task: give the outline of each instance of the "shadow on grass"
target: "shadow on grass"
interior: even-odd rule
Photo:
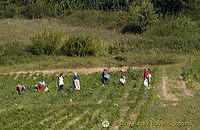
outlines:
[[[129,24],[127,25],[122,29],[121,33],[125,34],[126,33],[134,33],[137,34],[135,33],[140,34],[142,33],[141,27],[140,27],[136,25]]]

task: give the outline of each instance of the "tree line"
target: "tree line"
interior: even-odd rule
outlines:
[[[12,18],[18,16],[30,18],[54,17],[55,17],[69,14],[77,10],[90,10],[117,11],[121,10],[123,11],[127,11],[133,6],[140,6],[143,1],[148,2],[152,4],[155,11],[155,12],[164,16],[170,14],[170,15],[174,14],[176,15],[182,12],[189,12],[187,11],[199,12],[200,10],[200,1],[198,0],[1,0],[0,3],[0,18]]]

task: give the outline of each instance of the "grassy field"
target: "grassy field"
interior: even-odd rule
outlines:
[[[0,129],[11,129],[15,128],[32,129],[103,129],[101,124],[103,120],[107,120],[111,123],[108,129],[200,129],[199,125],[200,121],[200,64],[199,60],[200,56],[200,22],[199,18],[200,4],[199,0],[168,0],[164,1],[156,0],[125,0],[87,0],[82,1],[66,0],[50,0],[20,1],[2,0],[0,4],[0,96]],[[77,71],[80,75],[81,91],[67,91],[71,88],[72,80],[72,74]],[[144,68],[151,68],[152,78],[151,89],[147,89],[143,84],[143,74]],[[111,75],[111,79],[109,84],[105,85],[100,81],[102,68],[109,68]],[[33,86],[38,82],[44,80],[51,92],[43,92],[34,91]],[[66,83],[64,87],[64,91],[58,92],[57,83],[57,77],[62,71],[65,77]],[[121,87],[119,83],[120,71],[122,68],[126,70],[127,76],[128,74],[126,87]],[[15,89],[17,84],[23,84],[27,88],[23,94],[19,95]],[[66,102],[71,99],[80,104],[66,106]]]
[[[46,1],[48,0],[30,1],[18,1],[2,0],[0,4],[0,96],[0,129],[11,129],[15,128],[34,129],[102,129],[101,121],[108,120],[110,123],[109,129],[199,129],[200,117],[200,64],[199,60],[200,56],[200,22],[199,18],[200,4],[199,0],[192,0],[187,1],[183,0],[167,0],[169,1],[152,0],[148,1],[144,0],[106,0],[76,1],[72,0]],[[80,75],[81,91],[74,91],[68,92],[72,83],[72,74],[77,71]],[[143,68],[151,68],[152,78],[151,89],[145,88],[143,84]],[[109,84],[105,85],[100,81],[102,68],[109,68],[111,75],[111,80]],[[38,82],[44,80],[51,91],[42,93],[33,90],[33,86]],[[64,91],[57,92],[57,77],[62,71],[65,77],[66,83],[64,87]],[[128,75],[126,87],[119,86],[120,71],[123,67]],[[23,94],[19,95],[15,90],[17,84],[23,84],[27,88]],[[66,102],[71,99],[80,104],[66,106]]]
[[[1,27],[0,34],[0,43],[10,42],[14,40],[18,40],[27,44],[30,43],[30,37],[34,35],[35,33],[43,31],[44,28],[49,28],[57,30],[66,32],[66,34],[77,34],[82,33],[91,35],[95,35],[99,37],[104,41],[108,42],[112,42],[117,40],[125,36],[119,33],[119,32],[112,30],[108,30],[104,28],[100,27],[98,28],[94,28],[79,26],[75,26],[70,24],[66,24],[60,20],[52,18],[47,18],[49,19],[31,19],[33,20],[25,19],[1,19],[0,22],[0,29]],[[126,36],[129,36],[127,35],[129,34],[125,35]]]
[[[178,84],[180,82],[175,82],[181,74],[181,70],[180,65],[173,66],[153,67],[152,70],[152,83],[150,91],[142,85],[143,69],[135,70],[128,69],[127,74],[127,83],[125,87],[121,87],[119,84],[120,71],[111,73],[111,82],[107,85],[103,85],[100,80],[101,76],[99,72],[87,75],[81,74],[80,82],[81,84],[81,91],[74,91],[68,92],[67,89],[70,89],[72,75],[65,73],[66,84],[64,88],[64,91],[58,92],[56,82],[57,78],[56,73],[52,75],[34,74],[21,74],[17,76],[15,74],[11,75],[9,74],[0,76],[1,99],[0,110],[0,128],[46,128],[52,128],[57,129],[64,128],[90,128],[99,129],[104,128],[100,125],[102,120],[108,120],[112,124],[108,127],[122,129],[127,128],[142,129],[140,128],[149,129],[149,128],[156,129],[186,129],[188,128],[197,129],[200,117],[199,112],[199,96],[191,89],[189,90],[192,96],[187,96],[186,94]],[[51,91],[49,92],[38,92],[33,90],[33,86],[38,82],[44,80]],[[19,96],[14,87],[21,82],[27,88],[24,93]],[[168,90],[163,90],[163,75],[168,75],[167,85]],[[74,101],[78,101],[79,105],[67,106],[65,104],[70,98]],[[166,91],[166,93],[174,95],[178,100],[167,98],[163,91]],[[155,123],[162,121],[169,122],[162,126]],[[178,122],[189,122],[188,126],[179,124],[175,124]],[[131,127],[127,126],[126,122],[132,122]]]
[[[178,41],[178,43],[173,43],[174,41],[167,42],[162,44],[163,40],[167,40],[161,37],[157,39],[155,29],[148,31],[143,34],[139,34],[127,33],[123,34],[120,30],[111,29],[107,29],[102,26],[97,27],[77,26],[67,23],[57,19],[49,18],[47,19],[34,19],[30,20],[26,19],[0,19],[0,45],[12,44],[14,41],[16,48],[18,44],[25,46],[25,50],[22,51],[20,47],[15,49],[8,50],[4,56],[2,50],[2,46],[0,46],[0,71],[4,72],[26,70],[35,70],[65,68],[69,69],[73,68],[90,67],[103,67],[106,65],[107,67],[118,66],[130,66],[153,65],[174,64],[178,63],[182,63],[189,59],[196,59],[199,57],[198,46],[196,48],[198,50],[193,51],[196,47],[191,47],[190,52],[186,52],[183,48],[189,48],[188,44],[187,46],[176,49],[174,45],[177,44],[182,43],[182,41]],[[68,39],[69,35],[85,34],[98,37],[105,47],[108,48],[106,54],[98,56],[72,57],[61,55],[33,55],[30,51],[30,47],[27,52],[26,47],[33,44],[31,39],[36,33],[44,31],[45,28],[53,29],[64,33],[63,40]],[[167,28],[163,25],[163,31]],[[134,48],[130,51],[129,47]],[[111,46],[115,46],[117,47],[109,48]],[[83,20],[78,22],[84,22]],[[151,43],[153,41],[156,43]]]

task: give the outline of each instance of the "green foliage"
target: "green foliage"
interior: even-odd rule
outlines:
[[[183,75],[186,80],[187,85],[194,88],[199,89],[200,89],[200,61],[198,60],[192,60],[188,61],[187,65],[183,68],[184,72],[183,70]]]
[[[24,11],[25,11],[25,5],[22,4],[24,4],[24,0],[20,1],[8,0],[4,0],[0,1],[0,18],[12,18],[16,16],[22,16]]]
[[[151,12],[154,13],[150,10],[152,10],[154,7],[157,12],[157,13],[165,15],[168,14],[179,14],[180,12],[184,12],[181,14],[191,14],[193,13],[195,17],[194,16],[195,19],[199,18],[200,3],[199,0],[164,0],[166,1],[160,0],[141,0],[143,1],[135,0],[89,0],[91,1],[85,0],[33,0],[35,1],[27,0],[21,0],[23,1],[15,0],[1,0],[0,5],[0,18],[4,18],[23,17],[32,18],[55,17],[59,17],[64,15],[68,15],[78,10],[98,10],[109,11],[107,10],[116,11],[126,11],[130,9],[128,8],[131,8],[131,12],[135,15],[137,19],[139,18],[140,20],[136,22],[140,25],[140,21],[142,26],[146,26],[146,23],[150,23],[148,19],[152,16]],[[135,7],[130,7],[132,5]],[[152,7],[153,4],[153,8]]]
[[[69,13],[70,12],[72,12],[76,10],[90,9],[93,10],[126,10],[128,7],[131,2],[132,4],[132,0],[125,0],[127,1],[121,0],[106,0],[108,1],[102,0],[94,0],[90,1],[86,0],[78,0],[80,1],[74,0],[58,0],[60,1],[52,0],[51,1],[45,0],[41,0],[29,1],[22,0],[24,1],[2,0],[4,1],[0,2],[0,9],[1,15],[0,13],[0,18],[8,18],[13,17],[17,15],[21,15],[25,16],[29,18],[39,18],[46,17],[48,16],[53,17]]]
[[[124,39],[121,40],[116,42],[109,46],[109,53],[111,54],[115,54],[126,53],[133,50],[135,46],[136,42],[135,44],[135,41]]]
[[[22,59],[29,57],[31,55],[29,51],[28,53],[27,46],[25,46],[25,45],[18,42],[19,41],[14,41],[14,42],[1,45],[0,46],[0,65],[12,65],[17,63],[24,62],[24,60]]]
[[[170,17],[163,19],[162,19],[158,22],[156,24],[152,25],[150,29],[146,32],[143,34],[147,34],[149,36],[171,36],[178,37],[176,36],[183,37],[183,38],[188,35],[193,35],[198,32],[198,27],[197,22],[193,21],[189,18],[185,17],[178,17],[172,16],[174,17]]]
[[[12,56],[16,55],[20,56],[25,54],[26,50],[24,44],[19,43],[18,41],[14,41],[14,42],[1,45],[0,48],[0,56]]]
[[[183,9],[191,8],[198,0],[163,0],[165,1],[161,0],[151,0],[158,12],[164,14],[162,15],[171,14],[176,14],[180,13]]]
[[[178,54],[183,53],[181,54],[188,53],[197,53],[199,51],[200,47],[199,42],[197,38],[193,37],[186,36],[184,39],[177,37],[172,37],[168,36],[170,37],[157,37],[153,38],[152,43],[148,46],[153,48],[156,47],[161,48],[165,48],[165,52],[174,53],[180,53]]]
[[[128,19],[126,15],[127,15],[125,11],[111,11],[93,10],[77,10],[68,15],[64,15],[62,18],[63,22],[72,25],[77,26],[90,27],[94,28],[95,27],[97,28],[102,27],[107,29],[111,29],[118,28],[118,29],[124,27],[124,25],[127,21],[127,19]]]
[[[85,56],[92,55],[90,56],[95,55],[100,55],[101,43],[100,39],[96,38],[92,36],[84,35],[73,35],[71,36],[70,36],[68,41],[63,45],[62,49],[62,53],[67,56]]]
[[[133,32],[138,32],[140,33],[144,31],[145,30],[157,20],[157,15],[155,14],[153,5],[150,2],[146,1],[142,1],[140,5],[133,4],[130,8],[128,14],[128,24],[132,25],[136,29],[138,29]]]
[[[56,3],[54,5],[53,1],[48,2],[44,0],[36,0],[35,2],[33,1],[28,1],[26,4],[26,9],[24,13],[25,16],[29,18],[41,18],[46,17],[48,16],[53,17],[57,16],[57,12],[58,6]]]
[[[48,29],[45,29],[42,33],[38,33],[34,36],[31,38],[32,44],[33,42],[32,52],[33,54],[38,55],[54,55],[59,54],[60,48],[61,48],[62,40],[62,35],[63,37],[62,33],[51,29],[52,30]]]

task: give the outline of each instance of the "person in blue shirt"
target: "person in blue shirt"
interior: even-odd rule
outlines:
[[[110,77],[110,73],[109,73],[107,68],[104,68],[104,70],[102,74],[102,81],[105,85],[106,84],[109,82]]]
[[[79,75],[76,73],[74,73],[74,75],[72,79],[73,80],[72,89],[79,90],[80,90],[80,88]]]

